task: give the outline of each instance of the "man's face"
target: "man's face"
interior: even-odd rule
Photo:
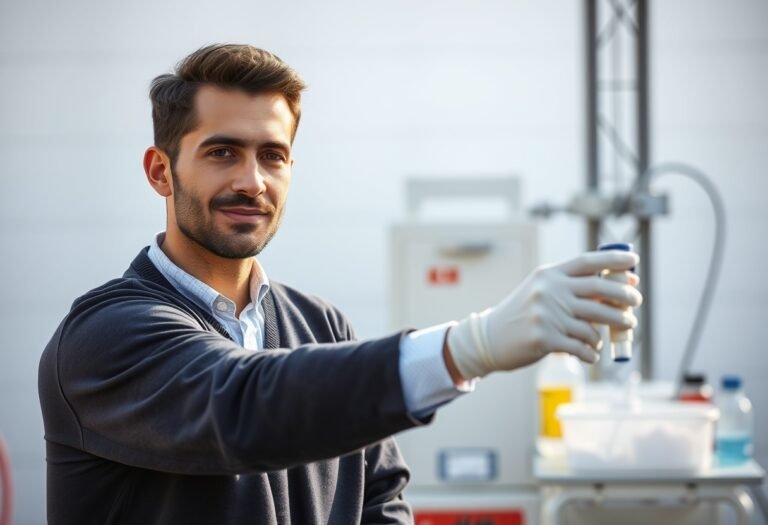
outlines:
[[[290,182],[292,165],[291,140],[294,119],[285,98],[277,94],[251,95],[239,90],[225,90],[211,86],[202,86],[196,96],[197,127],[181,138],[179,153],[173,169],[173,194],[168,205],[170,228],[174,223],[185,236],[216,255],[233,259],[250,257],[259,253],[276,233],[282,216]]]

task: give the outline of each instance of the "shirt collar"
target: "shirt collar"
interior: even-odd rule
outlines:
[[[171,261],[160,247],[165,237],[165,232],[160,232],[154,238],[149,248],[148,257],[168,281],[183,295],[208,311],[216,315],[215,305],[219,300],[224,299],[230,303],[233,302],[206,284],[177,266]],[[268,277],[258,260],[254,256],[250,280],[250,294],[251,302],[255,307],[259,307],[264,297],[270,289]]]

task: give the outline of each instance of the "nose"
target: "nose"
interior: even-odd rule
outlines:
[[[251,196],[256,196],[266,192],[266,176],[256,159],[252,159],[246,163],[233,181],[232,186],[233,191]]]

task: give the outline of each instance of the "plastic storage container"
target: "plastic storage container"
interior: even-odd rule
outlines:
[[[563,426],[564,440],[569,466],[574,472],[609,473],[625,476],[652,472],[656,474],[691,474],[707,470],[711,467],[713,454],[714,426],[718,416],[718,408],[702,403],[656,402],[630,407],[605,404],[574,404],[561,406],[557,412]]]
[[[748,461],[752,456],[752,446],[754,427],[752,404],[748,397],[744,394],[741,378],[737,376],[723,376],[721,383],[721,388],[716,399],[721,416],[717,425],[716,438],[716,455],[720,465],[736,465]]]

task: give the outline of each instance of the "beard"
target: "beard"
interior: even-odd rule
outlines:
[[[278,209],[261,198],[253,198],[243,194],[222,195],[213,198],[206,207],[203,201],[181,184],[178,177],[172,172],[174,187],[173,199],[177,226],[184,235],[207,250],[222,258],[233,259],[244,259],[259,255],[276,233],[282,218],[284,208]],[[243,206],[254,207],[270,213],[271,221],[264,232],[258,233],[260,225],[247,223],[235,224],[225,229],[216,226],[214,219],[216,209],[225,206]]]

